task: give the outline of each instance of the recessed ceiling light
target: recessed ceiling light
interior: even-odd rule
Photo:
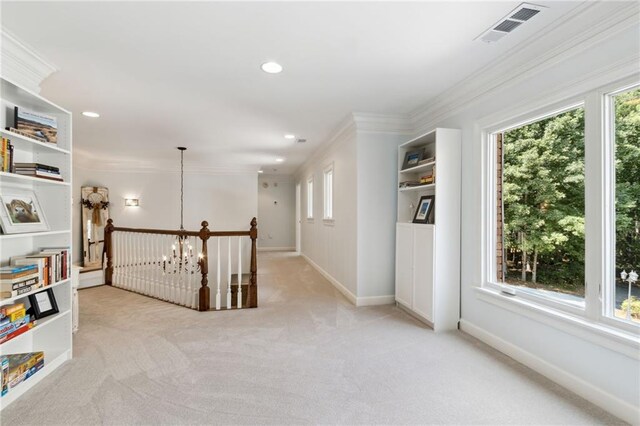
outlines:
[[[286,139],[295,139],[295,135],[291,134],[285,134],[284,137]]]
[[[281,65],[275,62],[266,62],[261,65],[261,68],[264,72],[272,74],[276,74],[282,72],[283,68]]]
[[[285,161],[284,158],[278,158],[277,157],[276,162],[283,162]]]
[[[263,173],[263,170],[258,170],[258,173],[261,174]]]
[[[85,111],[81,114],[87,117],[93,118],[97,118],[101,115],[95,112],[87,111]]]

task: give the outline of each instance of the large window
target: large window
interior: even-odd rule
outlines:
[[[314,186],[313,177],[309,177],[307,181],[307,219],[313,219],[313,202]]]
[[[568,303],[582,304],[584,296],[585,266],[584,113],[582,107],[496,134],[498,153],[498,204],[497,226],[498,244],[498,279],[532,293],[554,297]]]
[[[526,306],[541,305],[546,313],[557,312],[558,321],[569,321],[564,314],[568,312],[599,327],[603,325],[637,333],[640,325],[640,219],[640,86],[628,80],[626,84],[612,85],[591,91],[572,101],[573,107],[556,105],[554,113],[537,110],[534,120],[524,116],[496,125],[488,132],[489,143],[483,153],[487,163],[485,202],[488,211],[484,239],[488,248],[485,263],[487,289],[509,293]],[[498,298],[495,303],[501,303],[506,299]],[[490,293],[481,293],[490,298]]]
[[[334,173],[333,168],[333,164],[324,169],[324,204],[324,220],[333,220],[333,175]]]
[[[615,286],[612,311],[615,317],[634,322],[640,323],[640,281],[634,282],[640,272],[640,89],[636,89],[617,94],[611,97],[614,129],[613,129],[615,153],[615,259]]]

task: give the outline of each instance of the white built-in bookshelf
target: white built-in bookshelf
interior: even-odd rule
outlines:
[[[438,128],[398,146],[398,195],[396,235],[396,301],[398,305],[429,324],[437,331],[457,328],[459,319],[460,283],[461,135],[460,130]],[[426,196],[433,196],[433,208],[428,223],[412,223],[421,198]],[[405,155],[421,152],[418,164],[405,164]],[[434,180],[426,179],[427,183],[419,184],[421,178],[432,175]],[[404,182],[419,182],[411,186],[400,186]]]
[[[0,173],[0,195],[16,190],[34,191],[48,223],[48,230],[36,232],[0,235],[0,266],[8,266],[11,258],[39,252],[41,248],[54,247],[70,247],[68,262],[72,260],[72,191],[71,187],[72,159],[72,114],[60,107],[4,78],[0,78],[0,136],[10,139],[14,147],[14,162],[41,163],[58,167],[64,181],[60,182],[5,172]],[[66,279],[15,297],[0,300],[0,307],[22,302],[29,306],[29,295],[51,288],[57,302],[59,313],[37,320],[35,326],[28,331],[0,344],[0,355],[44,351],[45,366],[27,380],[19,384],[0,399],[0,409],[4,408],[27,392],[41,380],[72,357],[72,290],[71,279]],[[57,144],[46,143],[5,129],[12,126],[15,106],[55,117],[58,125]]]

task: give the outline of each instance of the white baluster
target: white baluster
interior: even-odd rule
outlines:
[[[237,308],[240,309],[242,308],[242,261],[241,263],[242,255],[242,237],[238,235],[238,280],[237,303]]]
[[[216,310],[221,310],[221,294],[220,290],[221,284],[221,258],[220,260],[221,254],[220,243],[221,237],[215,237],[217,242],[217,257],[216,280],[217,289],[216,296]]]

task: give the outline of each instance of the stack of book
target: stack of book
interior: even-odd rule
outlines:
[[[9,266],[0,268],[0,299],[12,298],[29,292],[34,289],[41,287],[40,276],[38,265],[32,261],[30,264]]]
[[[40,280],[43,286],[47,286],[63,280],[69,279],[71,275],[71,267],[69,247],[50,247],[48,248],[42,248],[39,253],[22,256],[15,256],[11,258],[11,265],[18,266],[32,264],[36,264],[38,271]]]
[[[35,321],[30,321],[31,317],[26,311],[24,303],[19,303],[5,307],[0,308],[0,344],[12,339],[29,330],[35,326]]]
[[[14,148],[9,139],[3,137],[2,142],[0,146],[0,172],[13,172],[14,167],[13,164]]]
[[[44,352],[40,351],[38,352],[24,353],[8,355],[0,357],[0,382],[2,386],[0,390],[0,396],[4,396],[12,389],[32,376],[44,367]]]
[[[410,187],[417,186],[421,185],[419,181],[409,180],[411,181],[401,181],[399,184],[399,188],[405,188]]]
[[[49,179],[59,181],[64,181],[60,173],[60,169],[57,167],[47,165],[39,163],[15,163],[14,168],[14,172],[21,175],[28,176],[36,177],[45,179]]]

